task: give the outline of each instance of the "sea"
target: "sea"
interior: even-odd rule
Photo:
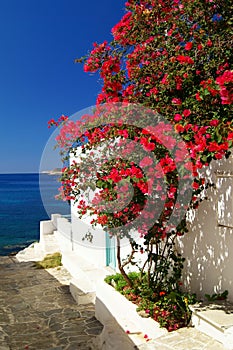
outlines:
[[[70,212],[68,203],[54,198],[58,193],[58,188],[60,187],[59,176],[46,174],[29,173],[21,174],[0,174],[0,255],[7,255],[16,253],[32,243],[39,240],[39,231],[40,221],[49,219],[53,213],[56,213],[68,216]]]

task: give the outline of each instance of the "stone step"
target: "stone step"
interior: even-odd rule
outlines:
[[[70,283],[70,291],[73,297],[78,304],[87,304],[91,302],[94,303],[96,295],[96,285],[100,280],[102,281],[108,272],[95,266],[85,259],[81,257],[75,251],[68,253],[62,253],[62,262],[63,266],[67,269],[73,278]]]
[[[226,349],[233,350],[233,304],[226,301],[217,301],[213,302],[204,302],[193,305],[190,307],[192,311],[192,323],[195,328],[210,336],[220,342],[224,345]]]
[[[55,234],[44,234],[43,236],[43,240],[40,240],[41,247],[45,254],[51,254],[56,252],[60,252],[60,248],[54,235]]]
[[[39,243],[37,242],[31,244],[31,245],[17,253],[16,258],[21,262],[26,261],[30,261],[34,260],[35,261],[42,261],[47,254],[52,254],[58,252],[60,252],[60,248],[55,237],[53,233],[51,234],[45,234],[41,235],[41,239]]]
[[[16,254],[16,258],[19,262],[36,261],[40,261],[44,259],[45,253],[42,251],[40,243],[34,243],[32,244],[26,248],[20,251]]]

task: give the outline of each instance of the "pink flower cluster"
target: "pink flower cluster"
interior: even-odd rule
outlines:
[[[95,72],[101,67],[103,59],[103,57],[105,54],[106,50],[108,50],[110,49],[107,43],[107,41],[102,42],[104,43],[99,44],[95,43],[93,44],[94,48],[91,52],[90,55],[90,56],[87,60],[84,66],[84,71],[87,72]]]
[[[216,79],[216,81],[220,88],[220,94],[222,102],[222,104],[226,105],[227,104],[232,104],[233,102],[233,71],[227,70],[223,73],[223,74]]]

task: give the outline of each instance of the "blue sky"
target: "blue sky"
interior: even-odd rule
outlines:
[[[67,0],[0,0],[0,43],[1,47],[0,60],[0,118],[1,122],[0,131],[0,173],[25,172],[38,172],[42,153],[45,146],[53,130],[47,128],[47,121],[52,118],[56,119],[62,114],[71,115],[87,107],[95,104],[97,94],[101,89],[101,83],[97,75],[91,75],[83,72],[83,65],[74,63],[74,59],[85,55],[92,47],[92,43],[111,39],[111,29],[120,19],[124,13],[124,6],[125,0],[91,0],[87,1]]]

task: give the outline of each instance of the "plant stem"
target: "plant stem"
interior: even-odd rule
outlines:
[[[123,266],[121,262],[121,254],[120,239],[121,238],[117,237],[117,257],[118,267],[120,271],[120,272],[125,280],[127,282],[128,286],[132,288],[133,286],[132,282],[126,273]]]

